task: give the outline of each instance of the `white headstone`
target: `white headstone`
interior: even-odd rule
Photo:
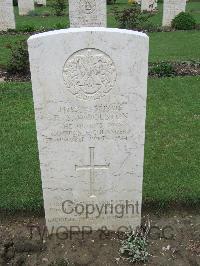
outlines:
[[[61,226],[79,226],[80,230],[85,226],[90,226],[94,231],[105,225],[108,229],[117,230],[122,226],[134,228],[140,224],[141,215],[145,126],[148,62],[148,37],[142,33],[124,30],[100,28],[84,28],[55,31],[32,36],[28,39],[37,132],[43,189],[45,213],[48,229],[57,228]]]
[[[46,0],[37,0],[36,3],[40,5],[46,6]]]
[[[69,9],[70,27],[106,27],[107,23],[107,13],[106,0],[79,0],[73,1],[75,0],[69,0]]]
[[[9,29],[15,29],[15,20],[14,13],[13,4],[12,0],[1,0],[0,3],[0,31],[5,31]]]
[[[141,10],[144,11],[154,11],[157,7],[157,0],[142,0],[141,3]]]
[[[18,0],[19,15],[28,15],[29,12],[34,10],[34,0]]]
[[[186,0],[164,0],[163,9],[163,20],[162,25],[165,26],[170,26],[172,21],[179,13],[184,12],[185,12],[186,6]]]

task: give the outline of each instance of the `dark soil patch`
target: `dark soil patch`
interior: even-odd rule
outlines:
[[[17,82],[17,81],[19,82],[23,82],[30,81],[31,79],[31,78],[30,74],[24,75],[19,73],[15,74],[11,74],[13,75],[6,73],[8,72],[4,69],[1,69],[0,67],[0,81],[4,81]]]
[[[195,76],[200,75],[200,62],[191,62],[188,61],[184,62],[166,62],[150,63],[149,66],[149,77],[154,77],[156,78],[161,77],[165,77],[188,76]]]
[[[121,257],[118,251],[120,247],[120,240],[123,236],[112,232],[105,234],[101,232],[94,232],[91,234],[71,233],[53,236],[49,236],[45,233],[43,238],[42,236],[44,225],[44,218],[38,217],[5,217],[1,217],[0,234],[0,265],[26,265],[30,266],[39,265],[89,265],[93,266],[108,265],[132,265]],[[145,265],[164,265],[177,266],[200,265],[200,215],[193,212],[182,211],[177,214],[173,213],[160,216],[149,214],[152,221],[152,228],[149,237],[149,253],[151,254],[148,261]],[[32,235],[31,233],[30,226],[32,226]]]
[[[200,75],[200,63],[192,63],[185,62],[181,63],[178,63],[172,64],[174,68],[175,72],[177,76],[188,76],[186,75],[193,76]]]
[[[25,75],[19,74],[21,73],[11,75],[11,74],[6,73],[4,79],[5,81],[16,82],[26,82],[31,80],[31,76],[29,75]]]

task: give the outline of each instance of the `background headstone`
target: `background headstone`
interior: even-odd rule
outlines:
[[[79,0],[73,1],[75,0],[69,0],[69,9],[70,27],[106,27],[107,25],[107,11],[106,0]]]
[[[186,0],[164,0],[163,9],[163,18],[162,25],[165,26],[171,26],[171,23],[172,21],[179,13],[184,12],[185,12],[186,6]]]
[[[37,0],[36,3],[40,5],[46,6],[46,0]]]
[[[15,19],[14,14],[13,1],[11,0],[1,0],[0,3],[0,31],[5,31],[9,29],[15,29]]]
[[[144,11],[152,11],[156,9],[157,7],[157,0],[142,0],[141,3],[141,10]]]
[[[29,12],[34,10],[34,0],[18,0],[19,15],[28,15]]]
[[[144,148],[148,63],[148,38],[145,34],[137,32],[117,29],[95,28],[69,29],[34,35],[28,39],[34,102],[39,150],[46,220],[49,229],[65,226],[91,226],[94,231],[105,225],[108,229],[117,230],[121,226],[131,226],[135,227],[140,224],[141,216]],[[98,218],[98,212],[96,206],[100,208],[108,204],[107,214],[105,210]],[[90,211],[95,207],[95,212],[87,217],[86,204],[90,204]],[[126,213],[119,218],[122,207]],[[75,208],[70,214],[66,214],[71,208]],[[111,203],[113,207],[113,213],[111,213]]]

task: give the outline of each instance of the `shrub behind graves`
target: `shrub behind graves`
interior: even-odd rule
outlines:
[[[64,0],[55,0],[51,2],[51,7],[52,7],[54,12],[56,16],[62,16],[64,14],[64,10],[66,6],[66,1]]]
[[[53,28],[55,29],[59,29],[57,30],[61,29],[65,29],[66,28],[66,24],[64,23],[59,22],[55,24]]]
[[[42,17],[47,17],[51,15],[52,14],[48,11],[44,11],[42,14]]]
[[[137,29],[141,29],[142,25],[144,25],[152,15],[150,14],[145,14],[141,12],[141,10],[140,5],[136,4],[132,4],[131,7],[123,10],[114,9],[114,14],[116,21],[117,21],[120,28],[130,29],[132,30]]]
[[[7,66],[7,70],[8,74],[12,75],[15,74],[26,75],[30,74],[29,58],[28,51],[27,42],[25,41],[20,41],[11,46],[7,47],[11,50],[11,57],[9,62]]]
[[[27,32],[31,32],[30,33],[35,31],[35,29],[34,25],[22,25],[19,29],[19,31],[27,33]]]
[[[184,12],[182,12],[176,16],[173,20],[172,23],[172,27],[178,30],[190,30],[195,28],[196,24],[196,22],[194,18],[191,14]]]
[[[107,4],[109,5],[117,3],[116,2],[116,0],[107,0]]]
[[[160,62],[162,63],[153,64],[149,69],[149,75],[153,76],[162,77],[168,77],[173,76],[175,75],[175,71],[174,67],[171,63],[165,62]]]

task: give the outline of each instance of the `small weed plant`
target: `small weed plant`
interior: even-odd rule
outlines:
[[[148,243],[147,242],[147,238],[150,228],[150,223],[148,219],[148,224],[147,222],[144,228],[137,228],[135,232],[129,232],[125,234],[125,239],[121,241],[121,244],[120,253],[123,257],[126,260],[132,263],[139,262],[146,262],[148,258],[149,254],[147,250]],[[145,231],[144,229],[145,227]]]

